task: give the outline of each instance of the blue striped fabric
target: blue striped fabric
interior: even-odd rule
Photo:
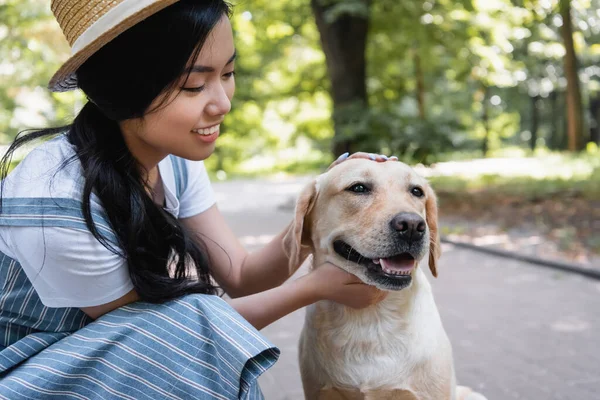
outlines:
[[[69,399],[263,399],[257,378],[277,361],[280,352],[224,301],[217,296],[193,295],[162,304],[136,303],[120,308],[93,321],[77,308],[49,308],[44,306],[17,260],[0,253],[0,399],[33,399],[46,398]],[[73,199],[7,198],[1,203],[0,226],[56,226],[87,230],[81,211],[81,204]],[[101,210],[93,210],[93,219],[106,239],[114,241],[114,235]],[[183,184],[180,178],[184,164],[178,164],[176,180]]]
[[[0,293],[0,373],[6,371],[75,331],[81,328],[91,321],[80,309],[66,308],[49,308],[44,306],[35,291],[20,265],[14,260],[0,253],[0,282],[2,289]]]
[[[0,213],[0,225],[7,226],[34,226],[38,227],[47,226],[69,228],[88,231],[82,211],[82,203],[77,200],[69,198],[6,198],[2,199]],[[92,208],[91,213],[96,227],[103,237],[113,244],[116,244],[116,238],[104,213],[102,210]]]
[[[169,155],[172,164],[175,177],[176,192],[176,196],[180,199],[182,194],[185,190],[188,179],[187,174],[187,167],[185,161],[185,159],[171,155]]]
[[[47,397],[85,399],[258,399],[262,396],[256,379],[277,360],[279,352],[218,296],[190,295],[183,298],[160,305],[139,302],[117,309],[67,336],[3,374],[0,383],[0,396],[11,399],[43,398]]]

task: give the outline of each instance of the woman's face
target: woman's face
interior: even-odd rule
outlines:
[[[143,118],[125,121],[120,124],[128,146],[136,159],[147,169],[153,169],[158,162],[169,154],[192,160],[203,160],[211,155],[220,132],[220,125],[226,114],[230,111],[232,98],[235,90],[234,69],[235,51],[231,26],[228,18],[224,15],[211,32],[203,46],[196,60],[190,64],[191,72],[187,81],[185,74],[177,84],[178,86],[165,100],[165,95],[158,96],[148,109],[152,110],[158,106],[158,110],[147,114]]]

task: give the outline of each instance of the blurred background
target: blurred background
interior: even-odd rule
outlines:
[[[440,199],[444,236],[456,240],[570,262],[587,268],[600,267],[600,5],[600,0],[327,0],[235,0],[232,19],[237,43],[237,90],[232,112],[227,118],[215,154],[206,162],[215,181],[270,176],[317,174],[342,152],[365,151],[396,155],[431,179]],[[69,48],[50,12],[48,0],[0,0],[0,144],[5,148],[20,130],[68,124],[85,101],[80,92],[52,94],[45,87],[52,74],[68,56]]]

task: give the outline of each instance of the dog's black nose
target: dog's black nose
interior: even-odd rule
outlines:
[[[426,222],[418,215],[414,213],[399,213],[390,221],[391,228],[397,232],[402,237],[408,240],[417,240],[422,238],[426,230]]]

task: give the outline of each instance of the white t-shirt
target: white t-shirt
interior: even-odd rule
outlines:
[[[51,222],[44,226],[20,226],[0,225],[0,252],[18,261],[31,282],[44,305],[51,307],[89,307],[108,303],[121,297],[133,289],[125,259],[107,249],[86,229],[55,226]],[[65,167],[59,168],[63,162],[74,155],[74,149],[63,134],[35,148],[5,180],[3,199],[19,199],[61,202],[71,204],[80,204],[84,181],[79,160],[70,163]],[[169,156],[159,163],[159,170],[163,183],[165,195],[165,210],[180,218],[190,217],[203,212],[215,204],[215,197],[203,161],[196,162]],[[102,210],[98,199],[92,194],[91,205],[98,210]]]

